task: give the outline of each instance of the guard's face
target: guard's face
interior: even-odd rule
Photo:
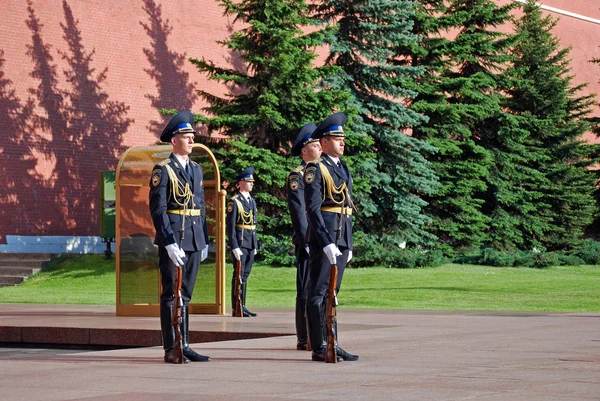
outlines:
[[[250,193],[252,190],[255,182],[242,180],[238,183],[239,189],[242,192],[246,192]]]
[[[326,152],[329,156],[338,157],[342,156],[344,152],[344,148],[345,144],[344,137],[336,136],[325,136],[322,141],[323,151]]]
[[[321,144],[318,142],[311,142],[303,147],[302,152],[306,157],[306,161],[310,161],[318,159],[320,156],[322,151]]]
[[[173,146],[174,153],[180,155],[188,155],[192,153],[193,146],[194,142],[194,138],[195,134],[193,133],[184,133],[180,134],[176,134],[172,139],[171,142]]]

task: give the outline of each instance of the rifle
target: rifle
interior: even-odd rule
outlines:
[[[182,316],[182,311],[183,303],[181,294],[182,282],[182,274],[183,266],[175,266],[175,284],[173,306],[173,316],[172,325],[174,329],[175,337],[174,355],[177,363],[183,364],[185,359],[183,353],[183,343],[181,330]],[[184,236],[185,213],[182,216],[182,223],[180,231],[180,236],[179,247],[182,248]]]
[[[235,273],[234,271],[235,279],[235,290],[236,298],[235,296],[234,315],[236,317],[243,317],[242,302],[242,291],[241,260],[236,259],[235,266]]]
[[[336,308],[338,304],[336,291],[338,272],[337,264],[330,264],[330,271],[328,291],[328,298],[326,316],[327,340],[325,361],[328,363],[337,363],[337,335],[336,331],[337,321],[337,313]],[[335,246],[337,246],[341,233],[341,215],[340,218],[340,226],[338,230],[336,230],[336,235]]]

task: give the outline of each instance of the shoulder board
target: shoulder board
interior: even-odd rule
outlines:
[[[168,164],[171,160],[168,158],[163,160],[156,164],[159,166],[164,166]]]
[[[300,165],[289,173],[288,178],[291,178],[295,176],[303,176],[305,167],[306,166]]]
[[[232,196],[231,200],[237,199],[239,197],[239,193],[235,194],[234,196]]]
[[[325,159],[321,157],[319,160],[320,163],[326,165],[333,165],[329,159]]]
[[[191,165],[197,165],[199,164],[194,161],[190,159],[189,158],[189,163],[190,161]]]
[[[316,159],[307,163],[306,168],[310,167],[308,166],[313,166],[313,167],[317,165],[322,162],[323,159],[321,158],[317,159]]]

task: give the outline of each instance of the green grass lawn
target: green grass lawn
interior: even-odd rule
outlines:
[[[369,268],[347,269],[339,297],[340,307],[363,308],[388,308],[430,310],[487,310],[569,312],[600,312],[600,266],[556,267],[543,269],[525,268],[499,268],[493,267],[449,264],[435,268],[411,269]],[[116,293],[115,260],[106,261],[99,255],[93,256],[60,258],[49,268],[31,277],[19,286],[0,288],[0,303],[90,304],[115,305]],[[255,265],[248,283],[247,303],[249,307],[293,307],[295,300],[295,270],[291,268],[277,268]],[[228,292],[232,266],[228,265],[227,286]]]

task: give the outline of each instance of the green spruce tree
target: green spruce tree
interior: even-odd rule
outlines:
[[[578,94],[585,85],[573,85],[568,56],[570,49],[560,47],[559,40],[551,33],[557,21],[544,16],[533,0],[523,6],[524,16],[515,23],[518,40],[514,49],[514,65],[511,77],[507,108],[514,116],[512,128],[523,133],[518,139],[518,146],[525,148],[519,155],[521,171],[519,175],[515,174],[509,187],[504,193],[510,196],[510,189],[515,193],[526,190],[528,194],[528,206],[512,216],[519,219],[525,245],[530,246],[538,243],[549,250],[572,250],[579,242],[586,227],[590,224],[597,209],[593,196],[595,174],[588,168],[597,161],[594,157],[596,146],[586,143],[582,136],[590,127],[586,119],[591,111],[594,96],[582,96]],[[505,213],[510,202],[504,202]]]
[[[488,178],[493,168],[493,156],[481,141],[482,130],[486,130],[490,119],[500,114],[502,96],[497,90],[501,81],[499,74],[509,59],[508,50],[511,43],[511,35],[504,34],[497,29],[509,21],[513,4],[499,6],[490,0],[453,0],[449,1],[417,0],[418,5],[414,32],[422,37],[418,46],[398,48],[399,55],[409,58],[413,66],[422,66],[426,71],[414,88],[418,93],[412,109],[429,117],[428,121],[414,130],[415,137],[426,141],[440,150],[429,158],[440,179],[441,187],[438,192],[425,198],[429,203],[427,212],[433,220],[432,230],[440,239],[440,247],[448,254],[476,249],[486,242],[491,219],[484,209],[484,195],[488,188]]]
[[[374,153],[369,157],[374,163],[364,163],[364,156],[355,172],[368,182],[363,193],[355,191],[360,207],[359,228],[367,234],[366,241],[381,243],[388,249],[398,249],[399,244],[425,245],[432,242],[436,238],[425,229],[430,220],[422,213],[425,206],[422,195],[431,194],[436,190],[437,178],[425,156],[435,152],[435,147],[410,135],[410,129],[421,124],[427,119],[406,106],[417,93],[413,90],[407,90],[403,85],[405,80],[414,80],[422,74],[423,68],[407,65],[396,58],[395,47],[401,44],[409,46],[419,39],[411,33],[414,2],[402,0],[335,0],[321,2],[316,8],[317,16],[325,21],[336,24],[337,28],[328,38],[330,52],[327,59],[327,64],[339,67],[341,71],[330,81],[334,87],[352,93],[347,108],[357,114],[352,118],[351,128],[353,132],[368,136],[371,140]],[[362,146],[370,145],[363,141]]]
[[[207,126],[209,133],[216,132],[227,135],[229,139],[221,149],[213,142],[213,150],[221,163],[222,177],[231,182],[236,173],[246,166],[254,165],[258,179],[254,191],[259,209],[259,234],[263,247],[261,256],[274,263],[291,264],[293,258],[287,253],[290,248],[291,220],[288,213],[281,213],[287,209],[285,198],[285,180],[289,171],[299,163],[298,159],[289,157],[287,152],[301,127],[309,121],[319,122],[345,99],[345,93],[322,86],[322,78],[331,73],[332,67],[315,68],[316,53],[314,49],[322,43],[323,33],[314,29],[305,29],[313,23],[307,16],[307,6],[304,0],[285,0],[281,1],[249,0],[239,1],[223,0],[224,13],[241,29],[233,32],[229,39],[221,42],[239,62],[225,68],[210,60],[191,58],[191,62],[211,80],[217,81],[228,87],[228,92],[221,97],[202,90],[197,92],[209,105],[197,119]]]
[[[234,23],[245,27],[232,33],[231,39],[221,42],[235,57],[239,57],[242,67],[221,67],[209,60],[190,59],[201,72],[208,74],[209,79],[218,81],[227,86],[230,91],[221,98],[203,90],[199,91],[200,96],[210,104],[201,120],[211,132],[217,130],[233,138],[246,136],[250,145],[278,152],[289,147],[289,142],[294,139],[300,127],[308,121],[318,121],[328,115],[331,108],[340,102],[341,93],[333,90],[317,90],[323,76],[328,75],[328,69],[313,67],[316,56],[314,49],[322,43],[323,32],[304,33],[302,29],[311,25],[313,21],[306,17],[307,7],[304,0],[286,0],[282,1],[248,0],[237,2],[224,0],[219,3],[225,8],[224,14],[233,18]]]
[[[600,184],[600,169],[596,166],[592,169],[596,174],[596,189],[593,196],[595,197],[597,206],[594,222],[590,225],[586,231],[587,235],[594,238],[600,238]],[[600,118],[597,113],[595,117],[590,117],[588,120],[591,125],[591,130],[596,136],[596,138],[600,138]],[[591,60],[591,63],[598,64],[596,68],[600,77],[600,57]],[[596,151],[593,156],[600,159],[600,152]],[[600,107],[600,104],[596,104],[597,112]]]

